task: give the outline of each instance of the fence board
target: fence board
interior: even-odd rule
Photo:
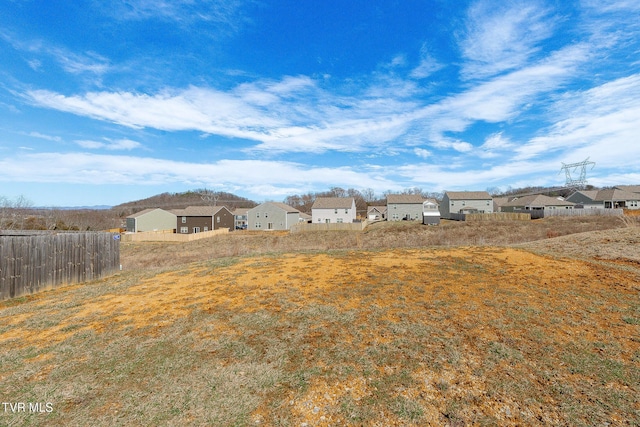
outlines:
[[[345,223],[301,223],[292,225],[289,232],[294,233],[312,231],[361,231],[365,229],[368,224],[367,220],[361,222]]]
[[[97,232],[75,233],[60,233],[0,232],[0,300],[38,292],[48,288],[70,283],[79,283],[100,278],[119,270],[120,259],[119,242],[112,233]]]

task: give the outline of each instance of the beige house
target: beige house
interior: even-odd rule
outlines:
[[[126,231],[134,233],[138,232],[170,230],[175,232],[176,226],[176,215],[168,211],[158,208],[149,208],[126,217]]]

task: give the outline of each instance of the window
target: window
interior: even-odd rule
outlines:
[[[345,209],[345,214],[348,214],[348,209]]]
[[[268,212],[265,212],[264,215],[265,218],[268,218]]]
[[[188,227],[181,227],[180,229],[180,233],[185,234],[189,233],[188,232]]]
[[[256,214],[256,218],[260,218],[260,214],[258,211]]]
[[[261,228],[261,224],[260,222],[256,222],[255,227],[256,228]]]
[[[336,209],[338,208],[334,209],[334,214],[337,214],[338,213],[338,209]]]
[[[220,221],[220,216],[217,216],[216,221],[218,223],[220,223],[221,219]]]
[[[336,222],[339,223],[343,223],[343,218],[337,218]]]
[[[187,216],[182,216],[181,221],[183,224],[187,222],[186,217]]]
[[[200,227],[193,227],[193,233],[197,233],[200,232]]]

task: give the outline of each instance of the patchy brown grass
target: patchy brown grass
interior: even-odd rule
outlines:
[[[0,425],[257,425],[282,426],[375,425],[636,425],[640,423],[640,290],[639,245],[617,249],[640,237],[636,226],[548,239],[544,242],[578,239],[542,249],[495,246],[365,248],[412,231],[410,223],[374,229],[351,243],[363,249],[284,252],[276,250],[293,244],[286,235],[248,236],[243,251],[254,245],[261,255],[213,258],[206,244],[126,247],[124,257],[143,264],[142,253],[174,253],[202,251],[200,260],[175,267],[150,262],[147,270],[129,268],[113,278],[56,290],[0,304],[0,397],[3,402],[52,402],[54,411],[50,414],[0,413]],[[609,256],[574,255],[568,248],[600,243]],[[472,228],[456,223],[445,227],[479,237]],[[496,227],[486,239],[502,239]],[[275,244],[261,250],[258,242]],[[294,237],[312,243],[308,235]],[[428,226],[424,233],[440,233]]]
[[[443,247],[454,247],[466,245],[483,246],[502,246],[535,241],[589,231],[615,229],[625,226],[618,217],[594,216],[596,217],[572,218],[557,217],[525,222],[481,222],[471,223],[443,220],[440,226],[426,226],[413,222],[382,222],[373,224],[363,232],[316,232],[293,234],[285,232],[236,232],[207,239],[186,243],[126,243],[121,245],[121,258],[124,269],[143,269],[164,268],[201,260],[252,255],[295,252],[355,249],[375,250],[393,248]]]

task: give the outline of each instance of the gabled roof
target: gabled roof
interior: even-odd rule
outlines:
[[[494,206],[498,207],[502,207],[503,206],[510,201],[510,197],[494,197],[493,200]]]
[[[504,207],[534,206],[573,206],[576,204],[565,200],[560,200],[556,198],[543,195],[530,195],[517,198],[509,202],[502,205]]]
[[[488,192],[484,191],[447,191],[444,193],[448,196],[449,200],[492,200],[492,196]]]
[[[130,215],[125,218],[136,218],[144,215],[151,212],[158,210],[173,214],[173,212],[171,211],[164,211],[163,209],[157,208],[149,208]]]
[[[577,193],[581,194],[587,198],[593,200],[595,200],[596,196],[597,196],[598,190],[578,190],[568,197],[570,197]]]
[[[598,202],[609,201],[619,201],[636,200],[640,199],[640,194],[634,193],[627,191],[617,189],[610,189],[602,190],[598,191],[597,195],[593,200]]]
[[[190,206],[184,209],[175,210],[172,212],[179,216],[185,216],[198,217],[213,216],[217,214],[221,209],[227,209],[223,206]]]
[[[346,198],[330,197],[317,197],[311,209],[348,209],[352,208],[354,203],[354,199],[350,197]]]
[[[375,210],[381,213],[386,213],[387,211],[387,206],[369,206],[367,210],[368,214],[369,213]]]
[[[387,204],[422,204],[425,200],[421,195],[411,194],[389,194],[387,197]]]

